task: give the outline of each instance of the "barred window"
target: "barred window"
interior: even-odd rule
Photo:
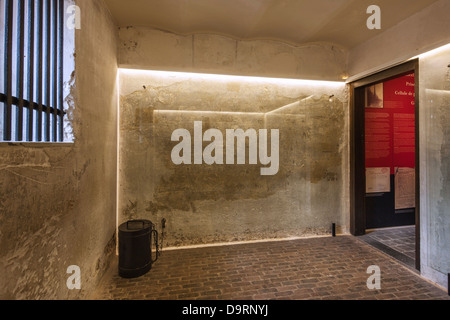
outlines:
[[[64,68],[67,46],[65,39],[65,0],[0,0],[0,62],[0,117],[0,141],[7,142],[68,142],[72,138],[65,133],[66,110],[64,100],[65,94],[64,83],[66,74]]]

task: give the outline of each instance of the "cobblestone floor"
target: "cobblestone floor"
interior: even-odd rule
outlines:
[[[109,277],[105,277],[104,281],[93,299],[168,300],[266,300],[270,299],[295,300],[311,299],[316,300],[358,300],[362,299],[377,300],[411,299],[420,300],[450,299],[448,293],[428,282],[392,258],[355,237],[349,236],[340,236],[335,238],[329,237],[212,247],[167,251],[163,252],[151,271],[142,277],[134,279],[124,279],[119,277],[117,271],[117,259]],[[366,271],[372,264],[381,268],[381,290],[368,290],[366,282],[370,275]]]

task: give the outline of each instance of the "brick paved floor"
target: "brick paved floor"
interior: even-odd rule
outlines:
[[[415,226],[411,226],[407,227],[387,228],[367,230],[365,235],[357,237],[361,240],[389,255],[413,270],[416,270],[415,253]]]
[[[309,299],[344,300],[367,299],[373,300],[410,299],[449,299],[447,293],[426,281],[393,259],[355,237],[349,236],[342,236],[334,238],[330,237],[259,243],[177,250],[164,252],[148,274],[136,279],[124,279],[119,277],[114,266],[113,274],[105,279],[94,299],[171,300],[265,300],[269,299],[296,300]],[[381,270],[381,290],[368,290],[366,283],[368,277],[367,268],[372,265],[378,265]]]
[[[371,238],[409,257],[414,260],[415,258],[415,226],[409,226],[407,227],[389,228],[379,229],[373,230],[368,232],[366,236]]]

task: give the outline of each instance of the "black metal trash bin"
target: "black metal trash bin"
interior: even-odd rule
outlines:
[[[158,234],[153,223],[148,220],[134,220],[123,223],[119,227],[119,275],[124,278],[137,278],[147,273],[152,268],[152,264],[158,259]],[[152,259],[152,240],[154,240],[156,249],[155,260]]]

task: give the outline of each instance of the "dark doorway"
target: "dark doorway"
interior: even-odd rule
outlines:
[[[351,234],[358,236],[365,235],[367,230],[375,230],[381,228],[408,226],[415,226],[415,265],[418,270],[420,265],[419,230],[419,193],[418,106],[418,89],[415,84],[418,77],[418,61],[414,60],[357,81],[350,84],[352,93],[351,118]]]

